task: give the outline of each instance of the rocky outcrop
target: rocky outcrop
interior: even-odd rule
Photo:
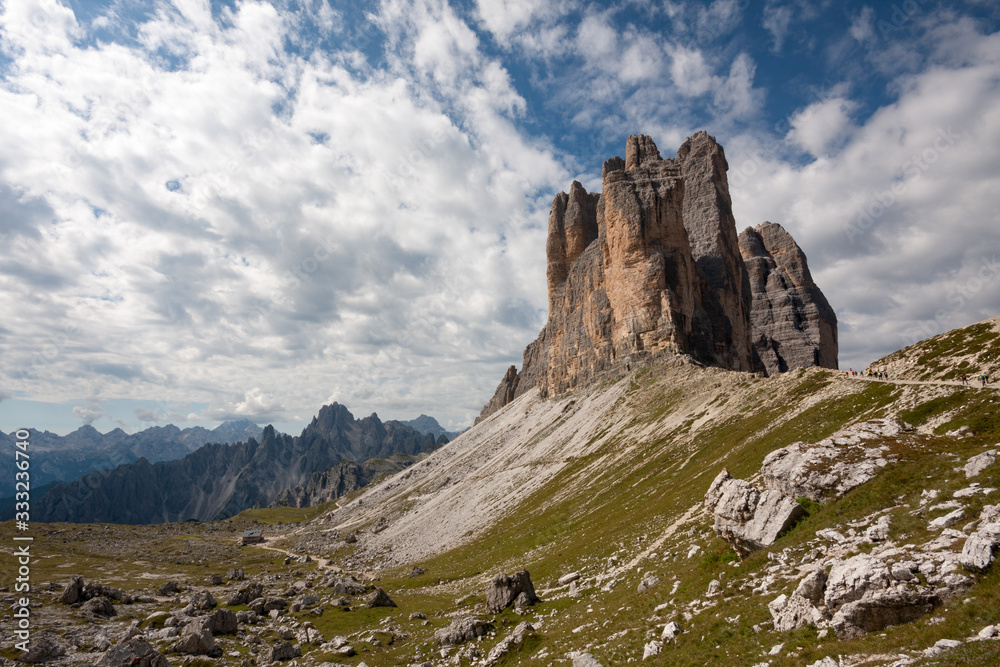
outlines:
[[[804,510],[795,499],[804,497],[821,503],[839,497],[848,491],[870,480],[894,458],[882,440],[899,436],[907,430],[907,425],[891,419],[878,419],[854,425],[814,444],[796,443],[772,452],[765,457],[761,469],[766,490],[761,491],[745,480],[733,479],[725,468],[715,479],[705,495],[705,507],[715,515],[714,529],[719,536],[731,544],[741,558],[770,545],[804,515]],[[885,540],[888,533],[888,519],[884,518],[871,531],[872,541]]]
[[[499,613],[513,604],[519,607],[530,606],[539,601],[527,570],[521,570],[512,575],[498,574],[491,583],[487,592],[487,610],[493,613]]]
[[[723,470],[713,482],[705,497],[705,507],[715,515],[715,532],[732,545],[741,558],[772,544],[784,532],[794,525],[805,513],[801,506],[792,498],[772,489],[761,492],[748,482],[732,478],[727,470]]]
[[[483,419],[535,387],[543,396],[563,394],[594,381],[618,377],[639,365],[664,357],[676,357],[733,370],[764,370],[753,344],[752,312],[754,292],[735,225],[726,172],[728,168],[723,148],[705,132],[697,132],[681,146],[675,158],[663,158],[650,136],[632,134],[626,142],[626,158],[614,157],[603,162],[601,194],[588,193],[578,181],[553,199],[546,245],[549,318],[537,340],[526,348],[521,371],[511,366],[478,420]],[[779,260],[768,265],[776,286],[780,274],[803,283],[795,307],[817,322],[811,311],[826,303],[809,276],[802,253],[791,240],[801,262],[784,263],[787,256],[774,246]],[[831,311],[833,347],[826,345],[815,363],[836,366],[836,320]],[[799,349],[802,335],[796,332],[785,347]],[[785,329],[772,331],[770,340],[785,343]]]
[[[739,235],[739,248],[748,272],[752,299],[750,314],[753,346],[767,373],[772,374],[802,367],[816,366],[838,369],[838,339],[836,315],[823,294],[813,281],[804,253],[782,226],[771,222],[765,222],[753,228],[747,228]]]
[[[249,507],[267,507],[285,490],[305,485],[314,473],[328,470],[345,459],[356,461],[387,457],[397,452],[412,455],[435,447],[435,437],[394,421],[382,422],[375,414],[363,419],[355,419],[344,405],[334,404],[323,407],[298,438],[279,433],[271,426],[266,427],[259,441],[253,438],[234,445],[207,445],[179,460],[153,464],[145,459],[110,470],[93,473],[68,484],[59,484],[33,504],[33,517],[40,521],[101,522],[135,524],[227,518]]]
[[[807,497],[818,502],[841,496],[848,491],[874,478],[893,458],[889,446],[879,441],[885,438],[895,438],[909,429],[906,424],[890,419],[879,419],[851,426],[813,444],[796,443],[772,452],[765,457],[761,468],[766,488],[778,490],[790,497]]]

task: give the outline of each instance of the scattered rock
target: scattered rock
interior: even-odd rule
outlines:
[[[170,664],[166,657],[157,652],[146,640],[140,637],[136,637],[115,646],[108,650],[97,664],[101,667],[169,667]]]
[[[112,602],[106,597],[100,596],[88,600],[82,607],[83,611],[97,616],[110,617],[115,616],[117,613]]]
[[[883,515],[875,524],[866,529],[865,534],[866,538],[871,542],[882,542],[889,538],[890,519],[888,515]]]
[[[426,571],[425,569],[415,566],[414,566],[410,572],[409,577],[414,578],[419,576],[425,573]]]
[[[19,654],[17,660],[21,662],[32,664],[40,663],[49,661],[65,655],[65,648],[59,644],[53,636],[43,632],[33,635],[29,644],[28,651]]]
[[[673,620],[665,625],[661,638],[664,641],[671,641],[684,632],[682,626]]]
[[[574,572],[562,576],[558,580],[558,585],[566,585],[572,582],[576,581],[580,579],[580,575],[578,572]]]
[[[397,606],[387,593],[381,588],[376,588],[374,593],[372,595],[366,602],[364,606],[367,608],[382,607],[395,607]]]
[[[226,578],[231,581],[241,581],[245,579],[245,574],[243,568],[232,568],[227,571]]]
[[[489,622],[472,616],[460,616],[453,618],[449,626],[436,631],[435,636],[441,646],[456,645],[486,635],[493,627]]]
[[[656,586],[660,583],[660,578],[654,575],[651,575],[646,577],[638,584],[637,589],[637,593],[641,594],[650,589]]]
[[[158,588],[157,594],[161,596],[168,596],[180,593],[181,588],[177,581],[167,581]]]
[[[591,653],[584,653],[573,658],[572,667],[604,667]]]
[[[505,574],[498,574],[491,583],[487,591],[487,609],[493,613],[499,613],[512,604],[515,600],[519,600],[523,603],[518,606],[529,606],[539,601],[527,570],[521,570],[509,576]]]
[[[807,625],[820,626],[825,622],[823,615],[809,600],[794,592],[790,597],[783,594],[768,604],[768,608],[772,616],[775,630],[779,632],[787,632]]]
[[[64,604],[75,604],[83,599],[84,578],[79,575],[72,575],[70,581],[65,587],[60,597],[59,601]]]
[[[301,647],[294,645],[290,642],[286,641],[272,647],[270,654],[270,659],[272,662],[277,661],[286,661],[301,656]]]
[[[643,660],[659,655],[661,653],[663,646],[662,642],[655,640],[645,644],[643,654]]]
[[[990,450],[969,459],[964,468],[965,473],[967,478],[972,478],[977,476],[984,470],[995,463],[997,458],[997,450]]]

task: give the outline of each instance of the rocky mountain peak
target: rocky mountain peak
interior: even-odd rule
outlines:
[[[652,138],[647,135],[632,135],[627,138],[626,147],[625,170],[627,171],[653,163],[661,162],[662,158]]]
[[[741,233],[739,239],[740,250],[749,273],[753,304],[751,311],[752,339],[756,353],[769,374],[811,365],[837,369],[838,350],[837,319],[831,306],[812,278],[805,255],[789,233],[780,224],[765,222]]]
[[[787,368],[776,363],[762,364],[751,323],[767,318],[750,314],[753,307],[768,308],[768,300],[756,298],[735,224],[727,177],[728,164],[721,144],[702,130],[685,140],[674,158],[663,158],[651,136],[631,135],[626,142],[626,158],[612,157],[602,164],[602,193],[588,193],[578,181],[553,199],[546,245],[549,319],[538,338],[525,351],[521,372],[511,367],[480,416],[480,420],[536,386],[543,396],[562,394],[599,379],[612,379],[658,357],[672,356],[732,370],[776,372]],[[782,290],[798,290],[799,310],[825,332],[821,336],[804,337],[791,330],[778,331],[772,342],[787,334],[793,338],[788,347],[816,349],[813,362],[806,364],[801,354],[794,355],[794,364],[836,367],[835,318],[805,267],[804,256],[792,240],[801,260],[794,253],[781,256],[780,270],[789,274]],[[781,255],[787,243],[762,244]],[[768,229],[763,232],[769,239],[776,234]]]

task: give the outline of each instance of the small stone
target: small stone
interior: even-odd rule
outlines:
[[[558,585],[565,585],[580,579],[580,575],[578,572],[574,572],[562,576],[558,580]]]
[[[650,589],[656,586],[660,583],[660,579],[654,575],[650,575],[642,580],[637,587],[637,593],[641,594]]]
[[[661,653],[663,646],[662,642],[654,640],[644,645],[643,660],[659,655]]]

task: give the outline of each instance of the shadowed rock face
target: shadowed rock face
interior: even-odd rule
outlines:
[[[828,301],[812,279],[804,253],[788,233],[778,224],[765,222],[755,227],[744,230],[739,237],[740,250],[749,273],[752,298],[751,318],[753,345],[769,375],[801,367],[816,366],[838,369],[837,318]]]
[[[477,422],[537,386],[543,396],[563,394],[594,381],[615,378],[650,359],[673,356],[733,370],[764,370],[753,343],[752,309],[758,305],[736,231],[726,173],[728,166],[722,147],[704,131],[685,140],[675,158],[662,158],[652,138],[641,134],[628,137],[625,158],[611,157],[602,165],[602,194],[588,193],[578,181],[553,200],[546,248],[549,320],[536,341],[526,348],[521,373],[511,367]],[[781,329],[771,341],[795,333],[786,345],[798,349],[805,343],[797,333]],[[802,304],[819,304],[817,290],[809,278]],[[799,354],[793,357],[796,365],[828,365],[829,348],[812,363],[800,363]],[[835,320],[820,315],[813,319],[831,322],[835,342]],[[790,260],[786,270],[799,277],[795,262]],[[836,344],[831,353],[835,368]]]

